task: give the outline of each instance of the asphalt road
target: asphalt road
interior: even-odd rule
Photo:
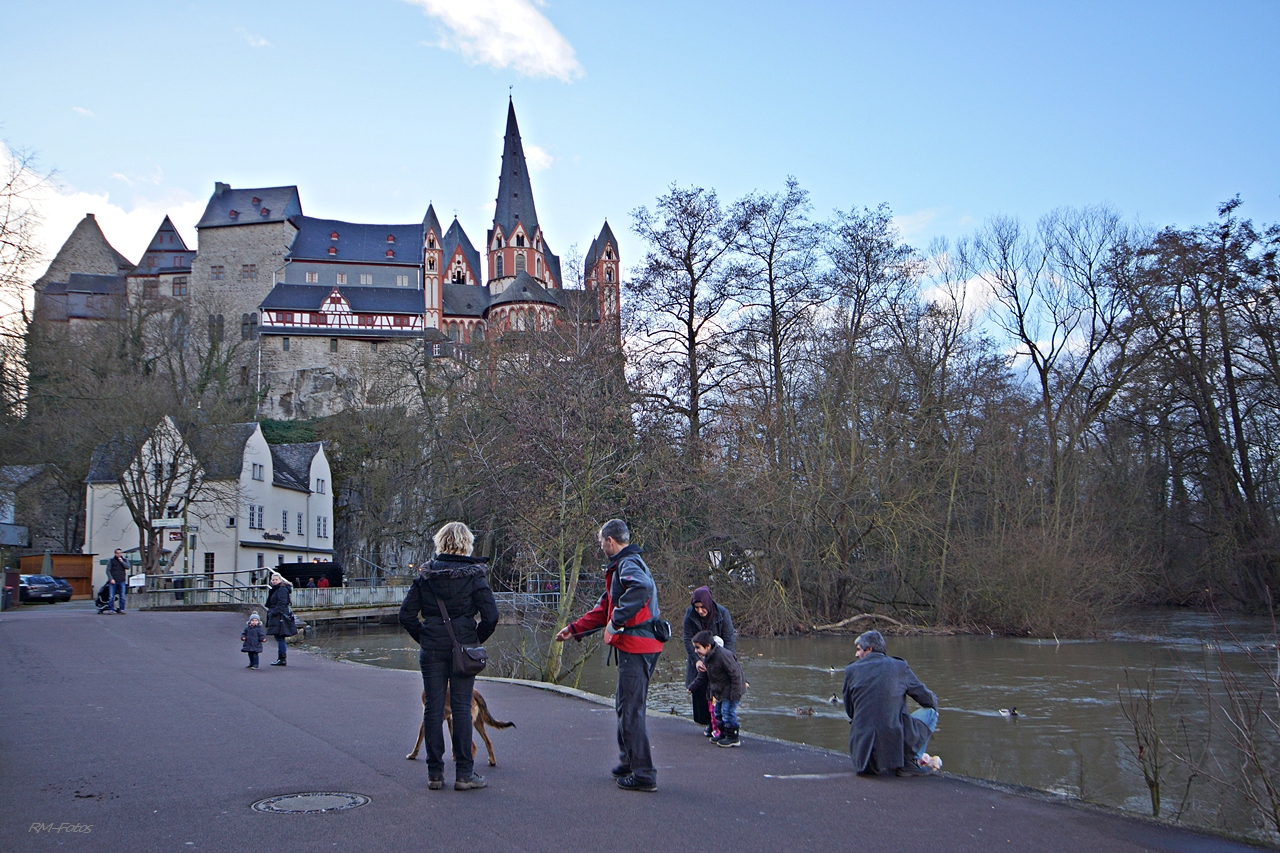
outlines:
[[[650,732],[659,769],[658,793],[623,792],[608,776],[616,755],[612,708],[519,684],[486,682],[479,685],[494,715],[519,726],[492,734],[499,766],[487,769],[481,744],[476,768],[491,779],[488,790],[454,792],[450,766],[444,791],[428,791],[425,762],[405,760],[420,722],[420,679],[415,673],[366,667],[292,651],[287,668],[246,669],[238,638],[244,618],[232,613],[142,613],[98,616],[91,608],[55,604],[0,613],[0,849],[4,851],[351,851],[465,850],[470,851],[912,851],[1166,851],[1182,853],[1255,849],[1203,835],[987,788],[954,778],[857,778],[847,758],[814,748],[755,739],[746,733],[741,749],[716,749],[687,720],[651,715]],[[250,805],[264,798],[299,792],[353,792],[369,797],[369,804],[336,814],[259,814]]]

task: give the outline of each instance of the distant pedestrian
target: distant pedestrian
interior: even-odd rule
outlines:
[[[292,586],[281,574],[272,571],[269,578],[271,588],[265,603],[268,613],[266,631],[277,638],[278,658],[271,666],[287,666],[287,637],[297,634],[296,621],[291,608],[291,596]]]
[[[124,614],[129,565],[125,560],[121,549],[116,549],[107,567],[108,579],[108,605],[107,610],[122,615]]]
[[[721,734],[714,742],[720,747],[736,747],[740,745],[737,709],[745,690],[745,684],[741,667],[733,652],[719,645],[710,631],[701,631],[692,638],[692,645],[699,658],[697,666],[698,676],[688,689],[692,692],[696,689],[705,690],[715,701],[716,722]]]
[[[317,587],[322,589],[326,589],[330,587],[330,583],[327,576],[322,576],[317,583]]]
[[[934,772],[934,767],[926,756],[925,749],[938,721],[938,699],[915,675],[905,660],[888,656],[883,636],[877,631],[868,631],[856,639],[855,661],[846,667],[843,691],[845,710],[851,720],[850,753],[857,773],[886,775],[895,772],[902,776],[928,775]],[[906,712],[908,695],[922,707],[913,713]]]
[[[263,649],[266,633],[256,612],[253,612],[241,635],[242,645],[242,651],[248,654],[249,663],[247,667],[255,670],[259,668],[259,655]]]
[[[315,581],[314,577],[309,577],[308,582],[305,587],[313,589],[318,587]]]
[[[721,638],[724,647],[731,652],[735,652],[736,633],[729,611],[723,606],[715,602],[709,587],[700,587],[693,592],[691,604],[685,614],[683,625],[683,638],[686,651],[686,671],[685,682],[688,689],[698,676],[696,667],[698,659],[692,644],[692,638],[701,631],[706,630]],[[705,726],[703,735],[712,738],[713,732],[709,697],[703,685],[692,692],[693,716],[695,721]]]
[[[427,750],[428,788],[437,791],[444,786],[444,738],[442,733],[445,693],[449,693],[452,718],[452,751],[455,764],[455,791],[486,788],[487,778],[474,772],[471,707],[475,676],[458,673],[453,670],[453,640],[464,646],[474,646],[488,639],[496,628],[499,617],[496,602],[486,580],[487,560],[471,556],[474,544],[474,533],[461,521],[445,524],[434,536],[436,555],[417,575],[399,610],[399,622],[420,646],[419,660],[424,689],[423,733]],[[442,603],[450,621],[448,627],[439,609]]]
[[[555,641],[577,640],[603,627],[606,642],[616,652],[618,680],[615,696],[615,706],[620,762],[611,772],[623,790],[657,791],[656,774],[646,727],[646,705],[649,682],[663,645],[656,635],[654,623],[660,616],[656,586],[652,574],[640,555],[642,549],[630,543],[630,531],[621,519],[605,522],[598,535],[601,549],[609,559],[605,575],[605,590],[594,608],[556,634]]]

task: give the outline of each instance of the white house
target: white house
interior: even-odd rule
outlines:
[[[322,443],[269,445],[257,423],[236,424],[183,434],[168,417],[146,436],[139,451],[123,441],[97,448],[87,480],[86,539],[83,552],[95,554],[94,589],[105,583],[105,561],[118,547],[127,553],[139,553],[147,534],[135,521],[128,504],[148,503],[151,518],[168,518],[162,531],[168,573],[193,575],[192,582],[246,584],[262,581],[263,569],[287,562],[332,561],[333,501],[330,468]]]

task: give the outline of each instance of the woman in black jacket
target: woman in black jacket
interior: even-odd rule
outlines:
[[[692,638],[701,631],[706,630],[721,638],[725,647],[731,652],[735,651],[736,634],[729,611],[714,601],[709,587],[700,587],[694,591],[691,604],[686,612],[683,625],[683,637],[687,655],[686,678],[686,688],[690,687],[697,676],[696,664],[698,659],[692,645]],[[703,736],[712,737],[712,730],[708,691],[704,686],[692,692],[693,720],[706,726]]]
[[[445,692],[448,687],[453,724],[452,750],[456,767],[454,790],[485,788],[488,780],[473,771],[471,708],[474,677],[452,672],[452,642],[436,601],[443,602],[458,643],[465,645],[483,643],[495,630],[498,620],[496,602],[484,576],[487,568],[484,559],[471,557],[475,537],[465,524],[453,521],[440,529],[435,536],[436,557],[419,572],[399,611],[400,623],[421,646],[419,658],[424,684],[424,730],[430,789],[437,790],[444,786],[444,740],[442,730]]]
[[[278,659],[271,666],[287,666],[287,647],[286,638],[297,634],[296,624],[291,608],[291,595],[292,585],[279,574],[273,571],[269,581],[271,588],[265,603],[268,613],[266,632],[276,637],[278,650]]]

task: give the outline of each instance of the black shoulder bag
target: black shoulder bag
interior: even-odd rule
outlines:
[[[466,676],[475,676],[482,672],[487,665],[488,659],[487,651],[481,646],[466,647],[458,642],[451,624],[451,619],[443,602],[428,582],[428,587],[436,598],[439,611],[452,642],[452,667],[454,674]]]

